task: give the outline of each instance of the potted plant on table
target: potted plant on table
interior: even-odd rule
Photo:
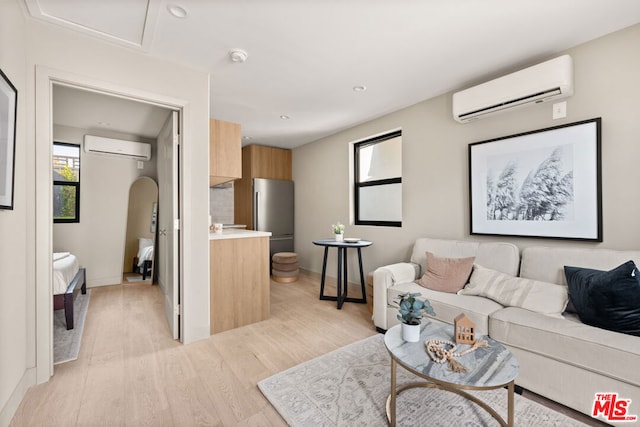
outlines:
[[[397,302],[399,310],[397,317],[401,322],[402,334],[403,339],[408,342],[415,342],[419,341],[420,331],[420,325],[422,316],[426,313],[435,316],[435,313],[428,300],[421,301],[415,298],[421,295],[420,293],[408,293],[399,295]]]
[[[336,224],[332,224],[332,229],[335,236],[335,240],[338,241],[343,241],[344,234],[344,230],[345,226],[342,223],[338,222]]]

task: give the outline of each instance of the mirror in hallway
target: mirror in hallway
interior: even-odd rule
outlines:
[[[158,185],[152,178],[144,176],[136,179],[130,187],[127,224],[123,265],[123,274],[128,282],[149,280],[152,284],[154,281],[154,259],[156,236],[156,229],[158,206]]]

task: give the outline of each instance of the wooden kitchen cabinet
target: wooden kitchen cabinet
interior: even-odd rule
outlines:
[[[213,334],[268,319],[270,314],[269,242],[269,237],[250,237],[248,238],[232,238],[210,239],[210,333]]]
[[[288,180],[292,180],[292,157],[291,150],[257,145],[251,145],[243,148],[243,167],[245,160],[248,167],[248,172],[251,178],[262,178]]]
[[[265,146],[255,145],[250,145],[242,148],[242,178],[234,182],[234,222],[237,224],[246,224],[248,229],[252,229],[252,179],[257,178],[288,180],[292,180],[292,154],[291,150]]]
[[[210,119],[210,180],[210,186],[221,184],[230,181],[241,178],[242,174],[241,126],[238,124],[214,119]]]

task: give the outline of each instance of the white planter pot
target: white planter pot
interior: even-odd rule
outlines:
[[[343,236],[345,235],[341,234],[335,234],[335,240],[337,241],[341,241],[339,242],[343,241]]]
[[[401,327],[402,337],[405,341],[410,342],[418,342],[420,338],[420,325],[410,325],[401,323]]]

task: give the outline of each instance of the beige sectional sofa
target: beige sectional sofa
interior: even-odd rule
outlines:
[[[385,330],[398,323],[394,300],[400,293],[418,292],[432,304],[438,320],[452,324],[455,317],[463,312],[474,322],[478,333],[487,334],[507,347],[516,355],[520,365],[520,372],[516,380],[517,385],[591,416],[596,393],[617,393],[620,399],[631,399],[629,414],[640,416],[640,337],[606,330],[583,324],[574,312],[551,316],[517,307],[506,307],[486,297],[442,292],[427,289],[413,282],[426,271],[426,252],[445,258],[462,258],[474,256],[476,264],[513,276],[566,286],[564,265],[609,270],[631,259],[640,267],[640,251],[619,251],[600,249],[545,247],[530,247],[523,249],[521,257],[517,247],[511,243],[444,240],[421,238],[415,241],[410,261],[381,267],[374,271],[374,322],[377,328]]]

